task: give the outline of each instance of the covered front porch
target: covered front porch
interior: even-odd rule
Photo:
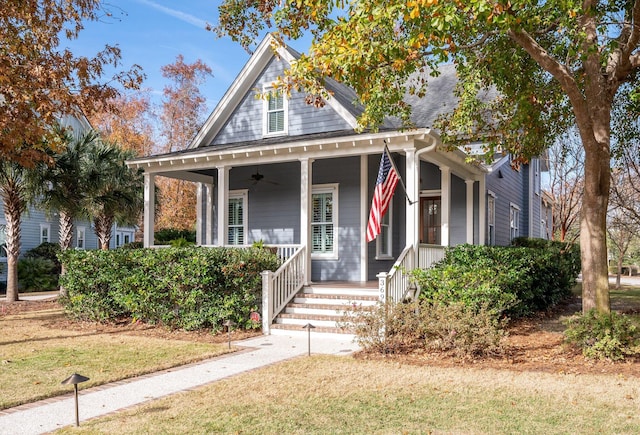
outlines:
[[[137,159],[129,162],[130,166],[145,169],[144,247],[154,246],[155,177],[169,177],[197,183],[197,244],[207,246],[249,246],[255,242],[279,246],[283,260],[289,258],[297,246],[305,249],[301,272],[305,285],[314,281],[371,281],[380,273],[389,271],[402,254],[411,258],[411,264],[419,265],[418,247],[420,243],[443,246],[461,243],[484,243],[485,200],[479,193],[484,191],[484,172],[481,167],[467,164],[461,151],[442,151],[439,137],[428,128],[406,132],[387,132],[329,137],[314,137],[269,143],[248,143],[204,147],[170,154]],[[376,242],[366,244],[365,237],[369,209],[381,152],[386,142],[406,186],[406,196],[399,185],[383,232]]]

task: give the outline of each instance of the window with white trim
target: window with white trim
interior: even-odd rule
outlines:
[[[384,215],[380,224],[380,233],[376,239],[376,259],[388,259],[392,258],[392,213],[393,205],[391,200],[387,211]]]
[[[288,101],[280,90],[266,89],[265,91],[264,108],[264,135],[282,135],[287,133],[288,115]]]
[[[86,228],[83,226],[77,228],[76,247],[78,249],[85,249],[85,242]]]
[[[40,224],[40,243],[46,243],[51,241],[50,238],[51,227],[50,224],[46,223],[44,224]]]
[[[496,199],[494,194],[490,192],[487,198],[487,214],[488,236],[487,244],[491,246],[495,245],[495,199]]]
[[[510,206],[510,216],[509,220],[510,224],[510,241],[518,237],[519,237],[519,230],[520,212],[520,208],[512,203]]]
[[[228,236],[227,243],[230,245],[243,245],[247,243],[246,237],[247,233],[248,216],[247,209],[247,204],[248,190],[241,190],[239,191],[233,191],[229,192],[228,211]]]
[[[547,232],[546,222],[543,218],[540,223],[540,237],[543,239],[549,239]]]
[[[312,190],[312,206],[311,237],[312,241],[311,252],[313,257],[318,258],[330,258],[334,259],[338,257],[338,233],[337,229],[338,217],[338,184],[333,185],[324,185],[314,186]]]

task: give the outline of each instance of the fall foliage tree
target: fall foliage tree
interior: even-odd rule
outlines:
[[[320,0],[282,2],[274,0],[225,0],[219,8],[220,18],[219,30],[247,46],[268,26],[275,27],[275,38],[298,38],[308,31],[314,36],[308,54],[302,56],[279,83],[285,90],[302,89],[311,94],[328,97],[322,78],[330,77],[351,86],[366,108],[359,120],[362,127],[376,128],[386,116],[397,116],[408,125],[412,108],[403,100],[407,92],[422,95],[427,92],[425,80],[410,80],[418,74],[437,74],[438,63],[454,61],[459,77],[458,106],[440,125],[445,143],[455,145],[463,141],[478,140],[491,145],[500,145],[523,162],[549,146],[569,125],[576,125],[585,153],[584,191],[580,230],[580,239],[583,282],[583,310],[610,311],[607,259],[606,219],[609,199],[611,148],[611,119],[614,99],[637,100],[640,93],[638,75],[640,64],[640,1],[550,0],[539,2],[512,0],[443,1],[439,0],[356,0],[350,1]],[[496,89],[496,98],[489,101],[479,100],[480,89]]]
[[[12,302],[18,300],[17,277],[17,259],[20,248],[20,219],[29,202],[29,192],[25,192],[25,181],[38,162],[50,162],[48,151],[65,147],[65,140],[54,127],[63,118],[71,116],[78,118],[93,112],[97,105],[103,105],[119,95],[120,87],[133,88],[138,87],[143,78],[139,65],[127,71],[120,72],[104,81],[103,75],[107,67],[120,68],[120,48],[108,45],[93,57],[77,56],[64,46],[64,41],[77,38],[85,22],[100,19],[105,11],[101,0],[72,0],[58,1],[36,0],[21,1],[11,0],[0,2],[0,187],[7,224],[7,301]]]
[[[109,102],[109,106],[117,108],[116,112],[108,110],[95,112],[90,118],[91,125],[99,131],[102,139],[110,142],[117,143],[125,150],[130,150],[137,156],[148,156],[155,152],[153,117],[149,96],[145,91],[119,96]]]
[[[64,146],[63,142],[51,128],[64,115],[82,116],[82,112],[92,113],[96,105],[116,97],[120,90],[115,86],[137,87],[143,79],[139,66],[135,66],[130,70],[116,74],[105,83],[102,76],[106,67],[119,67],[120,51],[118,47],[108,45],[93,57],[77,56],[63,46],[65,40],[77,38],[85,22],[100,19],[103,11],[100,0],[67,0],[63,2],[39,0],[0,2],[0,155],[3,160],[29,164],[45,157],[45,148]]]
[[[164,97],[160,116],[161,126],[161,136],[164,143],[162,152],[170,152],[185,149],[199,129],[206,110],[205,99],[198,88],[211,73],[211,69],[202,61],[198,60],[191,64],[185,63],[183,56],[179,55],[174,63],[161,68],[163,76],[172,82],[163,89]],[[156,229],[171,228],[192,230],[194,226],[196,218],[196,193],[194,184],[183,180],[165,179],[158,179],[157,183],[159,191],[159,209],[156,220]]]

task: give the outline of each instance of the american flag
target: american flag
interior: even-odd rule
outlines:
[[[381,231],[381,222],[384,215],[387,211],[389,204],[394,192],[399,179],[396,171],[385,148],[383,152],[378,173],[367,228],[367,232],[366,239],[368,243],[374,240]]]

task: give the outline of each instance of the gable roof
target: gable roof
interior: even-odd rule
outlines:
[[[186,149],[192,149],[209,145],[222,129],[233,114],[235,109],[251,89],[255,82],[272,59],[279,57],[291,65],[302,56],[297,51],[288,46],[279,46],[273,37],[269,33],[262,41],[194,138]],[[341,116],[349,125],[355,129],[357,125],[357,118],[364,110],[353,105],[358,97],[353,90],[329,78],[326,82],[326,89],[334,96],[326,100],[327,104]]]

